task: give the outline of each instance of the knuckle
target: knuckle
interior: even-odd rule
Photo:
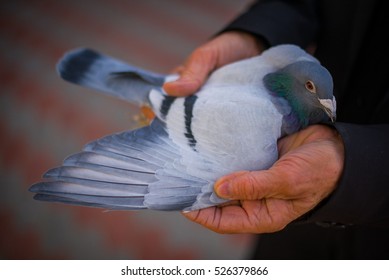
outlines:
[[[235,189],[239,198],[239,199],[252,200],[258,199],[257,191],[258,187],[258,182],[254,172],[249,172],[244,174],[244,175],[237,178],[237,183],[235,184],[236,188]]]

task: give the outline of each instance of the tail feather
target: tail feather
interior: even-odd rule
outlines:
[[[95,89],[138,105],[144,105],[149,103],[148,97],[149,93],[153,88],[159,90],[166,80],[166,76],[141,69],[108,56],[103,55],[90,49],[81,48],[68,52],[64,56],[59,62],[57,66],[57,70],[59,74],[64,80],[87,87]]]

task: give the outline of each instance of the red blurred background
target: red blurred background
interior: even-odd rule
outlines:
[[[44,171],[61,163],[66,156],[80,150],[87,142],[111,133],[139,127],[139,110],[131,105],[67,83],[58,78],[55,71],[55,64],[65,51],[78,46],[90,47],[142,67],[159,72],[167,72],[182,62],[191,51],[218,31],[230,20],[246,8],[251,0],[172,0],[166,1],[154,0],[112,0],[108,1],[100,0],[14,0],[0,2],[0,189],[0,259],[238,259],[245,258],[250,250],[252,239],[249,235],[219,235],[190,222],[178,213],[167,213],[151,211],[137,212],[113,211],[45,203],[34,201],[28,189],[31,184],[39,180]]]

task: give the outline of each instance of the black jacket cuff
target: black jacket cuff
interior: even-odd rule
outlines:
[[[342,138],[345,146],[345,160],[344,169],[336,190],[316,208],[303,218],[307,221],[332,224],[345,224],[383,226],[388,226],[389,220],[389,125],[358,125],[342,123],[337,123],[335,126]]]

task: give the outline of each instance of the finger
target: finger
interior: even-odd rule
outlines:
[[[285,190],[288,190],[291,183],[285,173],[279,170],[281,169],[272,168],[272,169],[260,171],[244,171],[233,173],[223,177],[216,182],[215,187],[216,193],[221,197],[226,199],[245,200],[258,200],[267,197],[276,197],[280,198],[285,197]]]
[[[184,212],[183,215],[190,220],[203,226],[215,232],[220,233],[240,233],[253,231],[253,226],[247,222],[247,216],[244,211],[240,206],[228,206],[224,207],[213,207],[190,212]]]
[[[180,74],[180,78],[176,81],[168,82],[163,85],[163,89],[170,95],[175,96],[186,96],[194,93],[200,89],[209,75],[216,66],[216,57],[215,52],[210,48],[200,48],[195,51],[189,58],[183,67],[178,68]]]
[[[240,206],[213,207],[190,212],[183,213],[184,216],[190,220],[218,233],[259,233],[274,232],[280,230],[293,220],[299,216],[292,211],[290,202],[276,199],[268,199],[270,200],[252,201],[246,201]]]

